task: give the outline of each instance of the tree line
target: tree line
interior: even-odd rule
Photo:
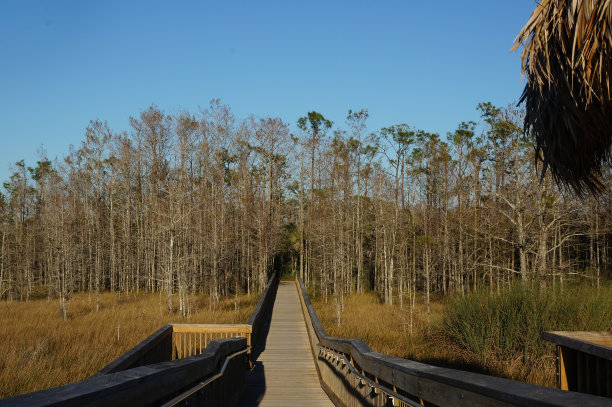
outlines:
[[[516,107],[498,108],[487,102],[478,105],[481,122],[464,122],[444,137],[400,123],[372,132],[368,127],[368,110],[349,111],[343,123],[335,124],[316,111],[297,119],[295,135],[289,123],[275,117],[237,119],[229,107],[214,99],[205,110],[167,114],[154,105],[130,118],[130,131],[117,133],[101,120],[91,121],[80,146],[72,148],[64,158],[52,162],[43,154],[33,168],[17,161],[0,197],[0,298],[25,300],[43,295],[59,299],[62,317],[73,292],[82,291],[98,295],[105,290],[120,292],[155,291],[163,294],[169,310],[177,308],[184,317],[191,313],[194,293],[208,294],[213,308],[221,296],[262,290],[272,269],[294,270],[320,295],[331,298],[342,308],[344,294],[374,289],[385,303],[413,307],[419,294],[428,306],[431,294],[463,293],[484,288],[493,292],[516,280],[547,286],[579,275],[595,284],[610,277],[610,171],[605,172],[603,195],[581,199],[561,189],[536,165],[532,141],[522,128],[523,112]]]

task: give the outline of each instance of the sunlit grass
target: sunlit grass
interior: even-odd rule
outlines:
[[[598,289],[587,284],[574,285],[569,285],[563,289],[549,289],[541,292],[538,287],[523,287],[518,285],[502,291],[500,295],[489,293],[487,289],[481,292],[435,300],[431,306],[430,323],[427,323],[426,308],[418,296],[414,311],[413,335],[406,331],[409,314],[406,305],[403,310],[397,305],[384,305],[374,293],[349,295],[345,297],[345,306],[338,326],[336,302],[330,297],[327,303],[320,298],[313,298],[313,304],[329,336],[362,338],[374,351],[440,366],[468,370],[548,386],[555,386],[555,347],[539,338],[540,332],[554,330],[589,330],[593,331],[612,330],[612,284],[603,285]]]
[[[428,359],[439,357],[442,353],[425,339],[428,329],[426,308],[420,299],[416,301],[413,313],[412,334],[410,334],[410,313],[407,300],[402,309],[397,305],[384,305],[374,293],[346,295],[344,301],[344,310],[340,315],[340,325],[337,324],[336,304],[333,298],[329,297],[327,303],[321,298],[311,298],[317,313],[329,336],[352,338],[360,338],[375,351],[404,358],[419,360]],[[431,305],[430,321],[434,324],[441,320],[443,308],[441,303],[436,302]]]
[[[438,329],[440,334],[451,345],[491,374],[528,382],[551,386],[555,386],[555,363],[554,346],[540,338],[540,333],[544,331],[607,331],[612,329],[612,285],[608,284],[603,285],[598,289],[588,284],[568,285],[562,289],[556,288],[541,289],[538,284],[532,286],[518,283],[506,289],[499,295],[491,295],[485,292],[473,293],[463,297],[458,296],[448,300],[442,324]]]
[[[0,354],[0,398],[16,395],[82,380],[87,378],[167,323],[246,323],[258,300],[258,295],[242,296],[222,299],[215,310],[210,310],[205,297],[194,297],[192,314],[189,319],[181,318],[180,314],[167,312],[167,298],[158,294],[134,294],[122,295],[106,293],[101,295],[100,310],[96,312],[95,297],[87,294],[76,294],[68,306],[68,320],[62,320],[59,315],[58,300],[38,300],[26,302],[0,302],[0,343],[2,347]]]

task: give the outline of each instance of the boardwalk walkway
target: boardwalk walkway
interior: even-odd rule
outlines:
[[[246,388],[237,406],[243,407],[248,406],[334,406],[322,389],[320,385],[308,338],[304,319],[298,296],[296,284],[291,281],[280,281],[273,310],[270,328],[264,350],[259,356],[254,370],[247,375],[247,383]]]

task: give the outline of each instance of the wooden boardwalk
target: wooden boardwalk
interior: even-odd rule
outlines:
[[[237,406],[334,406],[322,389],[320,385],[309,342],[305,323],[298,296],[296,284],[292,281],[280,281],[272,315],[271,323],[264,350],[259,356],[254,370],[247,375],[247,382],[245,390]]]

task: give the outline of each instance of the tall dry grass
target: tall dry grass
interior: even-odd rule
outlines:
[[[410,313],[407,307],[401,308],[396,305],[388,305],[381,302],[378,296],[371,292],[367,293],[346,295],[344,301],[344,310],[340,314],[340,324],[338,324],[336,304],[330,296],[327,303],[321,297],[310,298],[328,335],[337,337],[360,338],[374,350],[378,352],[415,360],[431,360],[445,355],[425,339],[428,331],[426,308],[422,302],[417,301],[413,313],[412,334],[410,334]],[[431,324],[437,324],[442,320],[443,304],[437,301],[431,304],[430,317]]]
[[[518,283],[505,289],[498,295],[491,295],[483,291],[449,299],[446,305],[442,323],[438,328],[438,332],[447,344],[450,350],[463,353],[465,358],[477,363],[486,371],[491,374],[542,385],[555,386],[555,365],[554,346],[540,338],[540,333],[544,331],[605,331],[612,330],[612,284],[605,284],[598,288],[587,284],[567,285],[562,289],[559,287],[543,289],[538,286],[523,285]]]
[[[97,313],[95,297],[87,294],[76,294],[68,306],[69,318],[63,321],[59,316],[57,300],[38,300],[27,302],[0,302],[0,398],[16,395],[82,380],[87,378],[167,323],[246,323],[259,298],[255,295],[234,297],[221,300],[214,311],[210,309],[205,297],[194,297],[193,313],[189,319],[181,318],[177,312],[168,313],[166,297],[155,294],[119,294],[103,293],[101,297],[101,307]]]
[[[555,363],[554,346],[540,339],[539,332],[554,330],[586,330],[599,331],[612,330],[612,284],[605,284],[598,289],[587,284],[568,285],[562,290],[558,288],[542,291],[537,287],[525,287],[519,284],[492,295],[486,290],[475,293],[435,300],[431,307],[430,324],[427,323],[425,304],[417,302],[414,312],[413,334],[406,332],[408,309],[383,304],[375,294],[353,294],[346,297],[344,311],[340,313],[340,325],[337,324],[337,308],[334,301],[325,302],[319,298],[313,298],[313,304],[328,334],[332,336],[362,338],[374,351],[440,366],[472,371],[548,386],[555,386]]]

